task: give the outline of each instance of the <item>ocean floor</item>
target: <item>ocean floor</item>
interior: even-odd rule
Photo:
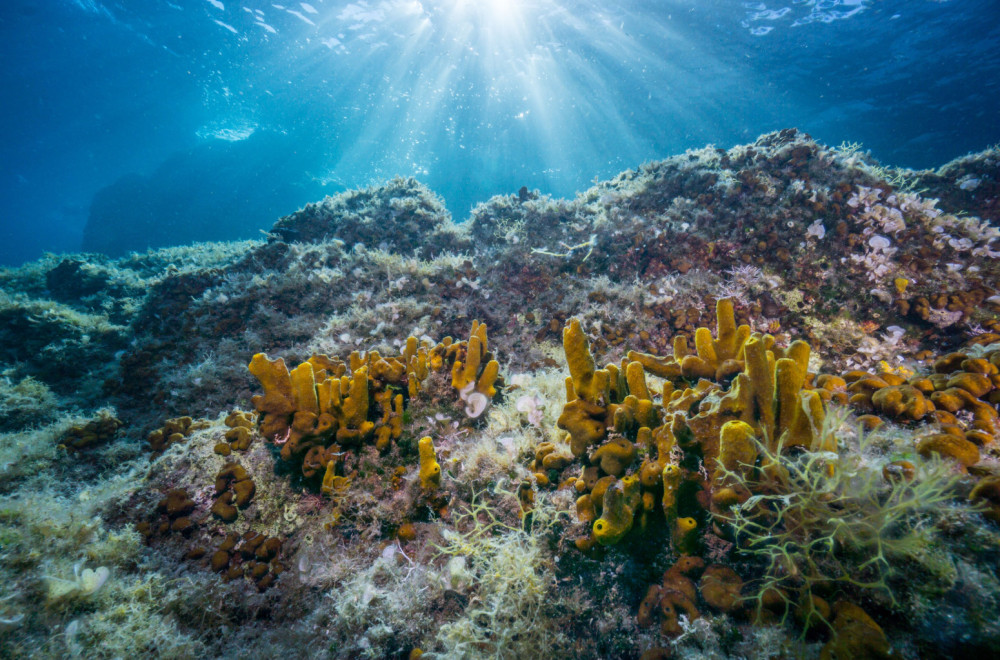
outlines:
[[[1000,647],[1000,153],[996,147],[928,171],[897,170],[875,162],[855,144],[832,148],[789,129],[727,151],[710,147],[640,166],[563,201],[526,189],[492,198],[455,223],[436,194],[411,178],[331,197],[279,219],[264,240],[174,247],[113,259],[94,254],[54,255],[0,274],[0,657],[357,658],[917,658],[995,655]]]

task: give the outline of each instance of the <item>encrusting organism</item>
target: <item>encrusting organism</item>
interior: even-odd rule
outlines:
[[[860,411],[880,414],[898,423],[929,422],[936,423],[937,430],[921,437],[916,444],[917,452],[926,457],[936,454],[953,460],[966,469],[979,462],[982,449],[993,444],[1000,428],[996,406],[1000,403],[1000,349],[986,349],[978,357],[959,351],[947,354],[934,361],[932,374],[911,373],[907,376],[888,368],[873,374],[858,370],[844,374],[850,405]]]
[[[210,511],[222,521],[228,523],[234,522],[238,515],[238,510],[248,506],[256,491],[256,486],[246,469],[236,463],[228,463],[220,471],[216,477],[215,486],[215,495],[216,499]]]
[[[70,450],[79,450],[106,443],[115,437],[119,429],[123,426],[123,422],[107,411],[100,411],[95,417],[83,424],[78,424],[71,427],[60,438],[60,444]]]
[[[203,420],[193,420],[189,415],[166,420],[163,427],[150,432],[147,439],[150,449],[154,456],[158,456],[172,445],[185,441],[193,432],[207,427],[208,423]]]
[[[250,447],[254,437],[255,415],[237,410],[230,413],[225,420],[225,425],[230,428],[224,434],[225,442],[218,442],[214,448],[215,453],[224,456],[228,456],[234,451],[246,452]]]

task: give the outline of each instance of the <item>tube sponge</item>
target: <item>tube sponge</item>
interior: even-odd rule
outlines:
[[[588,340],[582,329],[578,320],[573,319],[563,332],[563,343],[568,366],[571,375],[573,388],[577,397],[588,402],[598,404],[607,402],[609,385],[609,373],[605,370],[598,370],[590,352]]]
[[[667,463],[662,470],[663,493],[662,500],[662,505],[666,518],[670,521],[675,520],[677,513],[677,493],[682,480],[683,474],[680,467],[672,463]]]
[[[590,460],[592,464],[600,464],[601,469],[608,474],[617,477],[623,476],[626,470],[636,458],[638,454],[635,445],[625,438],[619,437],[610,440],[591,454]]]
[[[419,440],[418,446],[420,467],[419,465],[419,478],[422,488],[429,490],[435,490],[440,486],[441,476],[441,468],[436,458],[436,453],[431,437],[425,436]]]
[[[727,473],[746,478],[748,471],[752,469],[757,456],[757,451],[754,441],[755,431],[750,425],[740,420],[731,420],[722,425],[720,437],[720,449],[718,463],[713,472],[713,480],[717,487],[723,487],[727,485]]]
[[[606,436],[606,426],[603,419],[606,413],[606,408],[583,399],[576,399],[566,404],[557,422],[558,427],[569,432],[571,438],[570,442],[572,454],[577,457],[583,455],[590,446],[601,441]]]
[[[617,544],[630,530],[633,524],[634,510],[628,503],[629,498],[624,481],[618,481],[609,487],[603,496],[603,515],[595,521],[593,528],[594,536],[599,543],[606,546]]]
[[[675,551],[681,554],[693,554],[698,541],[697,531],[698,527],[697,522],[693,517],[679,518],[675,521],[672,536],[672,540]]]

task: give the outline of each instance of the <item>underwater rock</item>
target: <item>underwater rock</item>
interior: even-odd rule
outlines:
[[[397,178],[384,185],[345,192],[305,206],[302,210],[282,218],[275,223],[271,231],[277,237],[288,242],[314,243],[336,239],[351,247],[360,244],[370,248],[383,248],[398,254],[419,254],[425,258],[431,257],[443,251],[463,251],[473,247],[467,237],[453,225],[450,214],[439,197],[424,185],[412,178]]]
[[[75,255],[0,272],[1,419],[48,425],[3,436],[0,459],[6,475],[2,519],[11,597],[0,601],[0,619],[18,639],[88,642],[97,625],[196,637],[199,650],[177,656],[227,655],[233,634],[267,652],[309,648],[334,657],[477,656],[496,654],[605,658],[697,650],[720,657],[778,653],[798,657],[942,653],[935,612],[947,611],[954,636],[986,649],[997,644],[997,482],[1000,333],[994,220],[909,191],[868,159],[787,129],[726,150],[709,147],[641,166],[564,201],[526,190],[481,203],[466,223],[452,224],[441,199],[408,178],[331,197],[278,220],[267,240],[157,250],[118,259]],[[44,604],[43,571],[68,576],[77,557],[110,570],[101,591]],[[998,167],[991,150],[948,177],[964,191]],[[75,411],[112,409],[124,425],[90,426]],[[87,449],[66,453],[76,437]]]

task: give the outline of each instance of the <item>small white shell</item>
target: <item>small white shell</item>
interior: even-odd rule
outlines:
[[[110,576],[110,572],[108,568],[103,566],[93,570],[88,568],[83,570],[79,578],[80,591],[84,595],[90,595],[96,592],[103,586]]]
[[[891,241],[887,237],[879,235],[873,235],[868,241],[869,246],[875,249],[886,249],[891,245]]]
[[[470,418],[477,418],[485,411],[489,404],[490,400],[486,395],[478,392],[473,392],[466,397],[466,402],[465,413]]]

